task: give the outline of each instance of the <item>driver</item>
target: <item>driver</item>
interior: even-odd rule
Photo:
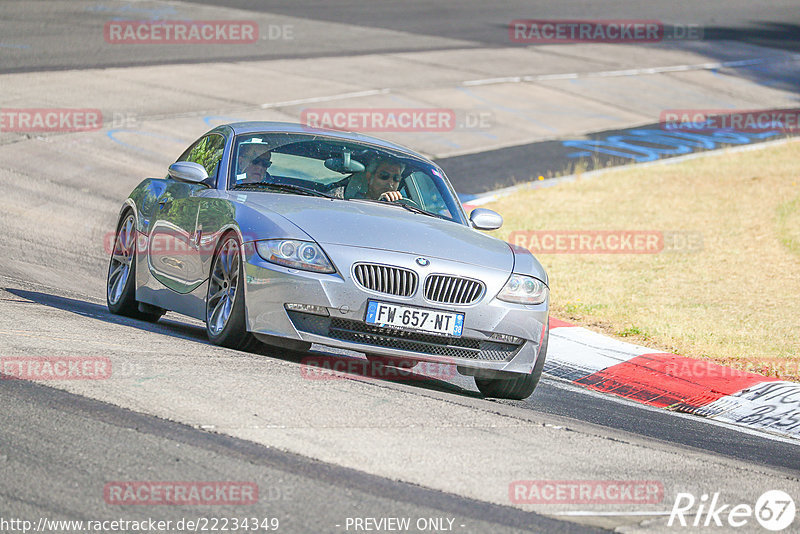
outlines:
[[[263,146],[252,144],[249,145],[243,144],[240,148],[237,160],[237,168],[243,172],[237,175],[237,183],[241,184],[265,182],[270,181],[271,177],[267,171],[271,164],[271,151],[267,150],[263,150]]]
[[[398,190],[397,192],[405,165],[393,159],[379,156],[370,161],[365,171],[365,175],[367,186],[367,190],[365,194],[365,198],[374,200],[393,201],[401,200],[402,196]]]

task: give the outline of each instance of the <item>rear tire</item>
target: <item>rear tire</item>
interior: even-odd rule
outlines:
[[[238,350],[249,351],[259,346],[259,342],[255,338],[246,328],[246,322],[242,249],[237,237],[232,232],[223,236],[216,249],[209,277],[206,305],[206,329],[209,340],[214,344]]]
[[[491,379],[475,378],[476,385],[481,393],[486,397],[499,398],[513,400],[523,400],[527,398],[532,394],[539,382],[543,369],[546,356],[549,337],[549,318],[548,325],[536,363],[531,373],[523,375],[517,378],[509,379]]]
[[[148,305],[141,305],[146,311],[140,310],[140,303],[135,300],[136,269],[137,235],[135,216],[132,211],[128,210],[123,213],[118,224],[107,276],[107,306],[111,313],[156,323],[166,310]]]

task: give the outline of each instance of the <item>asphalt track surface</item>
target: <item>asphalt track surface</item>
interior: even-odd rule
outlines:
[[[679,444],[690,449],[703,450],[764,466],[788,470],[800,475],[800,448],[793,441],[767,439],[757,433],[745,433],[739,428],[711,425],[696,417],[643,406],[633,402],[622,402],[615,398],[600,394],[594,394],[565,381],[545,376],[533,396],[524,401],[487,401],[525,410],[531,410],[562,417],[574,424],[589,423],[669,443]],[[21,299],[65,311],[95,318],[100,321],[124,324],[146,331],[165,330],[179,336],[187,336],[201,344],[207,344],[204,331],[199,328],[190,328],[165,319],[157,328],[145,322],[120,317],[109,313],[105,306],[93,302],[45,292],[6,287],[7,292]],[[461,396],[461,401],[471,403],[484,403],[473,387],[466,386],[467,380],[455,384],[442,381],[426,382],[424,386]],[[299,362],[303,355],[290,353],[286,357],[292,362]],[[49,389],[40,386],[38,390],[40,399]],[[591,396],[591,402],[587,402],[587,396]]]
[[[570,174],[579,169],[583,171],[597,170],[631,163],[656,161],[691,152],[696,153],[783,138],[780,132],[762,132],[740,135],[736,143],[714,140],[712,135],[689,132],[684,141],[675,133],[662,129],[660,122],[631,128],[596,132],[586,135],[584,139],[543,141],[477,153],[438,159],[436,163],[446,171],[447,175],[457,177],[456,186],[463,199],[468,199],[471,195],[483,193],[540,179],[548,179]],[[591,148],[593,142],[603,143],[607,138],[624,139],[636,143],[636,151],[606,148],[604,152],[590,151],[580,148],[584,145]],[[696,140],[700,137],[708,142],[705,148]],[[663,150],[668,154],[657,154]],[[491,175],[491,182],[485,179]]]
[[[800,49],[800,14],[793,0],[776,0],[766,3],[735,0],[722,3],[685,1],[651,3],[639,1],[609,0],[586,2],[513,1],[496,4],[479,0],[398,2],[383,0],[368,3],[347,1],[285,2],[250,0],[234,0],[222,3],[211,0],[189,2],[200,7],[225,8],[228,19],[234,9],[245,18],[249,14],[265,15],[262,24],[278,26],[306,24],[314,32],[314,22],[343,24],[340,35],[332,32],[310,42],[296,41],[284,48],[264,34],[262,41],[243,52],[240,48],[221,46],[198,53],[195,47],[151,46],[139,53],[106,47],[89,30],[112,18],[177,20],[183,12],[172,5],[153,2],[119,3],[89,1],[73,2],[80,9],[66,8],[63,2],[43,0],[7,0],[3,8],[0,72],[11,72],[211,61],[215,59],[255,60],[259,59],[300,58],[477,46],[509,46],[507,24],[514,19],[656,19],[668,24],[701,24],[707,40],[731,40],[763,46],[794,50]],[[372,36],[348,31],[349,26],[402,32],[412,37]],[[213,10],[202,14],[213,19]]]
[[[461,485],[444,491],[402,481],[403,476],[379,475],[380,466],[350,467],[344,448],[338,461],[322,461],[233,435],[231,431],[210,432],[191,421],[172,420],[150,409],[144,397],[116,403],[42,384],[2,380],[0,386],[0,517],[84,519],[156,517],[160,519],[238,515],[242,509],[111,507],[103,503],[102,488],[108,480],[183,480],[237,479],[258,480],[263,499],[246,514],[280,518],[286,532],[342,532],[346,517],[454,517],[459,532],[561,532],[589,530],[585,520],[546,517],[548,510],[532,512],[468,497]],[[672,24],[704,23],[708,39],[726,39],[790,50],[798,50],[800,13],[796,2],[774,2],[767,6],[745,1],[728,2],[724,9],[709,3],[664,3],[652,7],[624,1],[566,4],[517,2],[496,6],[471,1],[459,2],[457,10],[431,2],[376,3],[326,2],[317,5],[243,1],[227,3],[246,12],[265,13],[276,23],[335,23],[405,32],[395,41],[367,34],[361,40],[331,33],[306,46],[252,51],[249,55],[222,47],[212,50],[152,48],[138,55],[88,42],[80,29],[101,23],[111,15],[154,14],[171,17],[169,4],[81,2],[79,10],[63,10],[57,2],[8,2],[3,6],[0,72],[27,72],[101,67],[203,62],[214,60],[350,56],[376,51],[413,51],[475,46],[508,46],[505,23],[516,18],[658,18]],[[709,490],[726,489],[736,477],[758,477],[757,490],[795,488],[800,477],[800,448],[795,443],[594,394],[554,379],[544,378],[533,397],[522,402],[484,400],[468,379],[404,383],[354,378],[339,387],[356,395],[373,391],[401,405],[409,397],[425,399],[437,408],[421,415],[423,424],[438,424],[436,411],[456,406],[486,417],[566,432],[561,450],[530,452],[546,463],[586,464],[584,479],[626,478],[629,466],[609,453],[611,465],[575,453],[589,437],[603,440],[607,452],[626,447],[718,466],[720,476],[705,481]],[[122,331],[142,359],[150,358],[164,346],[149,343],[157,337],[188,345],[171,362],[190,364],[191,357],[220,358],[221,351],[206,342],[202,328],[171,313],[156,326],[110,315],[101,301],[103,268],[91,269],[76,260],[75,275],[88,276],[93,282],[72,287],[63,276],[53,277],[58,283],[43,285],[3,273],[0,297],[3,343],[16,354],[42,354],[43,350],[110,352]],[[471,167],[483,156],[530,169],[524,159],[539,148],[525,147],[476,156],[457,157],[444,162],[456,170]],[[33,247],[18,256],[21,263],[37,263],[39,278],[61,267],[46,247]],[[242,358],[247,372],[275,361],[297,374],[301,356],[294,354],[271,355],[259,363],[250,355],[225,353],[225,357]],[[302,407],[306,395],[301,387],[274,393],[274,402]],[[592,526],[633,528],[639,522],[593,519]],[[674,479],[692,483],[698,473],[673,465]],[[378,441],[355,441],[353,448],[385,447]],[[481,187],[463,183],[465,193],[481,192]],[[529,467],[516,478],[537,478]],[[429,452],[420,450],[414,461],[425,462]],[[244,397],[239,412],[258,399]],[[32,203],[47,203],[46,189]],[[550,160],[568,164],[561,151]],[[183,392],[175,389],[176,414]],[[553,152],[564,149],[553,145],[540,149]],[[15,244],[29,237],[14,233]],[[464,478],[474,472],[465,465]],[[667,510],[673,496],[668,487]]]
[[[3,482],[0,489],[4,517],[92,520],[123,518],[133,521],[152,517],[161,521],[241,515],[279,518],[284,532],[341,532],[348,517],[375,517],[450,518],[462,532],[555,532],[588,531],[599,526],[614,527],[620,523],[578,526],[534,513],[398,481],[226,435],[226,430],[210,431],[197,424],[181,424],[36,383],[2,379],[0,387],[3,409],[0,413],[0,472]],[[720,484],[729,468],[748,475],[774,473],[773,483],[781,485],[800,476],[800,447],[787,440],[777,440],[727,427],[590,393],[559,380],[544,378],[533,398],[520,402],[483,400],[468,380],[422,380],[411,382],[376,380],[351,375],[347,382],[406,396],[434,397],[442,406],[455,405],[496,414],[499,418],[534,422],[575,436],[596,435],[613,444],[630,444],[655,451],[670,451],[678,457],[705,457],[718,464]],[[53,339],[63,350],[81,346],[70,341],[71,317],[81,320],[102,339],[119,340],[104,333],[110,327],[127,331],[140,358],[157,349],[147,343],[148,336],[161,336],[188,343],[180,353],[206,359],[215,357],[201,327],[170,315],[157,325],[112,315],[95,299],[14,280],[5,280],[0,302],[3,316],[14,316],[25,324],[48,322],[55,333],[41,336]],[[102,501],[105,483],[132,480],[237,480],[257,482],[261,497],[257,505],[244,507],[160,506],[111,506]],[[304,354],[265,354],[300,373]],[[609,465],[611,477],[623,478],[627,467]],[[23,340],[14,343],[14,353],[25,353]],[[381,446],[356,439],[352,447]],[[92,336],[88,335],[81,353],[88,354]],[[180,404],[183,392],[175,391],[171,401]],[[586,478],[598,478],[592,467],[587,467]],[[10,322],[3,322],[0,331],[7,333]],[[36,337],[35,328],[23,336]],[[570,455],[569,450],[549,453]],[[284,395],[296,394],[291,388]]]
[[[32,509],[47,519],[65,518],[85,521],[118,517],[104,508],[102,488],[108,476],[108,464],[114,464],[117,480],[151,479],[156,472],[159,480],[202,480],[213,474],[221,479],[258,481],[260,499],[258,505],[246,507],[246,517],[279,518],[281,532],[340,532],[348,517],[378,514],[391,517],[454,518],[455,530],[467,532],[580,532],[587,528],[513,508],[495,505],[398,482],[279,451],[249,442],[192,428],[28,382],[10,380],[3,383],[3,411],[0,417],[4,451],[0,459],[5,480],[0,490],[6,520],[9,509]],[[242,517],[242,507],[215,508],[212,515],[201,507],[170,506],[158,510],[124,511],[128,521],[142,521],[154,517],[161,521],[195,520],[201,517]],[[83,495],[69,489],[73,487],[83,488]]]

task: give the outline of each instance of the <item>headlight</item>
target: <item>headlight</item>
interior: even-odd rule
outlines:
[[[287,267],[322,273],[333,273],[335,270],[325,254],[316,243],[296,240],[281,239],[260,241],[256,242],[256,248],[259,255],[266,261]]]
[[[529,276],[513,274],[496,298],[508,302],[524,304],[540,304],[546,301],[549,294],[549,290],[545,284],[537,279]]]

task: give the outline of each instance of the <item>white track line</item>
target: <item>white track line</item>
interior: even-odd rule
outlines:
[[[267,109],[291,106],[312,103],[324,102],[338,100],[386,94],[392,91],[388,87],[381,89],[377,89],[353,92],[344,93],[333,95],[307,98],[281,102],[271,103],[266,103],[259,106],[263,109]]]
[[[602,516],[664,516],[671,515],[672,511],[655,511],[651,512],[643,511],[619,512],[586,511],[568,511],[564,512],[548,513],[543,515],[558,516],[570,516],[579,517]]]
[[[740,67],[775,62],[788,62],[800,60],[800,54],[795,54],[778,58],[758,58],[743,60],[704,63],[689,65],[679,65],[581,73],[545,74],[541,75],[502,77],[462,81],[460,86],[475,86],[508,83],[516,83],[596,77],[616,77],[646,75],[673,72],[679,72],[701,70],[711,70],[729,67]],[[379,95],[393,92],[392,88],[382,88],[300,99],[280,102],[266,103],[259,105],[263,109],[268,109],[323,102]]]
[[[684,65],[679,65],[620,70],[578,73],[548,74],[538,75],[490,78],[466,81],[462,82],[462,86],[476,86],[509,83],[517,83],[599,77],[618,77],[648,75],[673,72],[680,72],[704,70],[713,70],[723,68],[732,68],[776,62],[788,62],[800,60],[800,55],[795,54],[777,58],[758,58],[742,60]]]

